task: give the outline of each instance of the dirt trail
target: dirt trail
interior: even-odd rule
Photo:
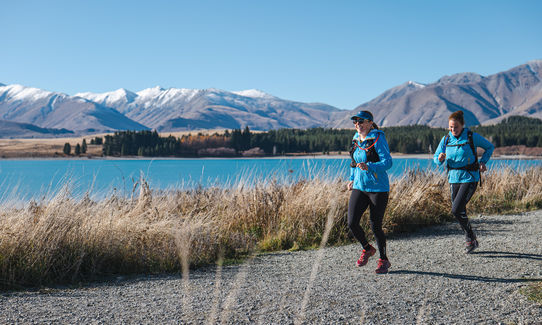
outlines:
[[[463,255],[463,237],[456,223],[426,228],[412,234],[390,239],[388,245],[392,271],[386,275],[375,275],[376,258],[372,258],[366,267],[358,268],[353,265],[359,254],[359,245],[352,245],[291,253],[284,252],[256,257],[241,265],[220,268],[210,267],[190,272],[188,281],[183,281],[180,275],[137,277],[75,289],[50,289],[39,292],[20,292],[0,295],[0,323],[170,323],[200,323],[325,324],[475,324],[534,324],[542,322],[542,307],[519,293],[519,289],[542,279],[542,210],[521,215],[480,217],[473,220],[481,245],[475,254]]]

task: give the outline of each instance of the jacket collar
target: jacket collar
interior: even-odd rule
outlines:
[[[375,140],[378,136],[378,134],[379,130],[376,130],[374,129],[370,131],[365,139],[365,141],[368,140]],[[354,136],[354,140],[361,141],[360,136],[358,132],[356,132],[356,134]]]

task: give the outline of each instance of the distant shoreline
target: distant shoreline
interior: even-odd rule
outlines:
[[[1,157],[0,161],[6,160],[193,160],[206,159],[211,160],[234,159],[341,159],[341,158],[345,159],[349,158],[349,155],[339,155],[306,154],[302,155],[293,155],[271,156],[258,156],[246,157],[242,156],[234,157],[150,157],[128,156],[119,157],[109,156],[98,156],[60,157]],[[542,156],[510,155],[492,156],[491,160],[504,160],[508,159],[513,160],[542,160]],[[395,159],[399,158],[408,159],[433,159],[433,154],[412,154],[392,153],[391,156]]]
[[[154,157],[126,156],[122,157],[108,156],[102,156],[103,150],[102,145],[98,145],[92,144],[92,137],[87,136],[76,138],[51,138],[29,139],[0,139],[0,160],[103,160],[169,160],[192,159],[255,159],[259,158],[270,159],[338,159],[343,158],[348,159],[349,155],[347,151],[330,151],[328,155],[323,155],[322,152],[308,153],[291,153],[279,156],[238,156],[230,157],[226,156],[220,157]],[[515,146],[497,147],[494,152],[492,159],[537,160],[542,160],[542,147],[527,147],[524,145],[513,145]],[[78,156],[66,156],[63,152],[65,143],[69,143],[73,151],[78,144],[82,145],[83,139],[85,139],[87,144],[87,152]],[[432,154],[404,154],[396,152],[391,154],[393,158],[414,159],[432,159]],[[182,133],[175,133],[174,136],[180,136]]]

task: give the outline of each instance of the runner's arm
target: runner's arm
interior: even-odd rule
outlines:
[[[445,153],[444,143],[445,141],[445,137],[443,137],[438,145],[434,155],[433,160],[439,166],[443,164],[443,162],[439,161],[439,159],[438,158],[441,153]]]
[[[475,147],[480,147],[484,149],[485,151],[479,161],[480,163],[485,164],[488,162],[495,148],[494,145],[482,136],[477,133],[473,133],[473,140]]]

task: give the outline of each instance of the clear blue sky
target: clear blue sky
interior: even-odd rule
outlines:
[[[386,90],[409,80],[425,83],[436,81],[441,76],[461,72],[474,72],[487,75],[508,69],[534,59],[542,59],[542,1],[457,0],[397,1],[319,1],[280,0],[162,1],[78,0],[54,1],[0,0],[0,83],[25,85],[73,95],[78,92],[104,92],[124,88],[135,91],[154,86],[185,88],[216,88],[232,91],[256,88],[285,99],[309,102],[322,102],[344,109],[351,109],[375,97]]]

